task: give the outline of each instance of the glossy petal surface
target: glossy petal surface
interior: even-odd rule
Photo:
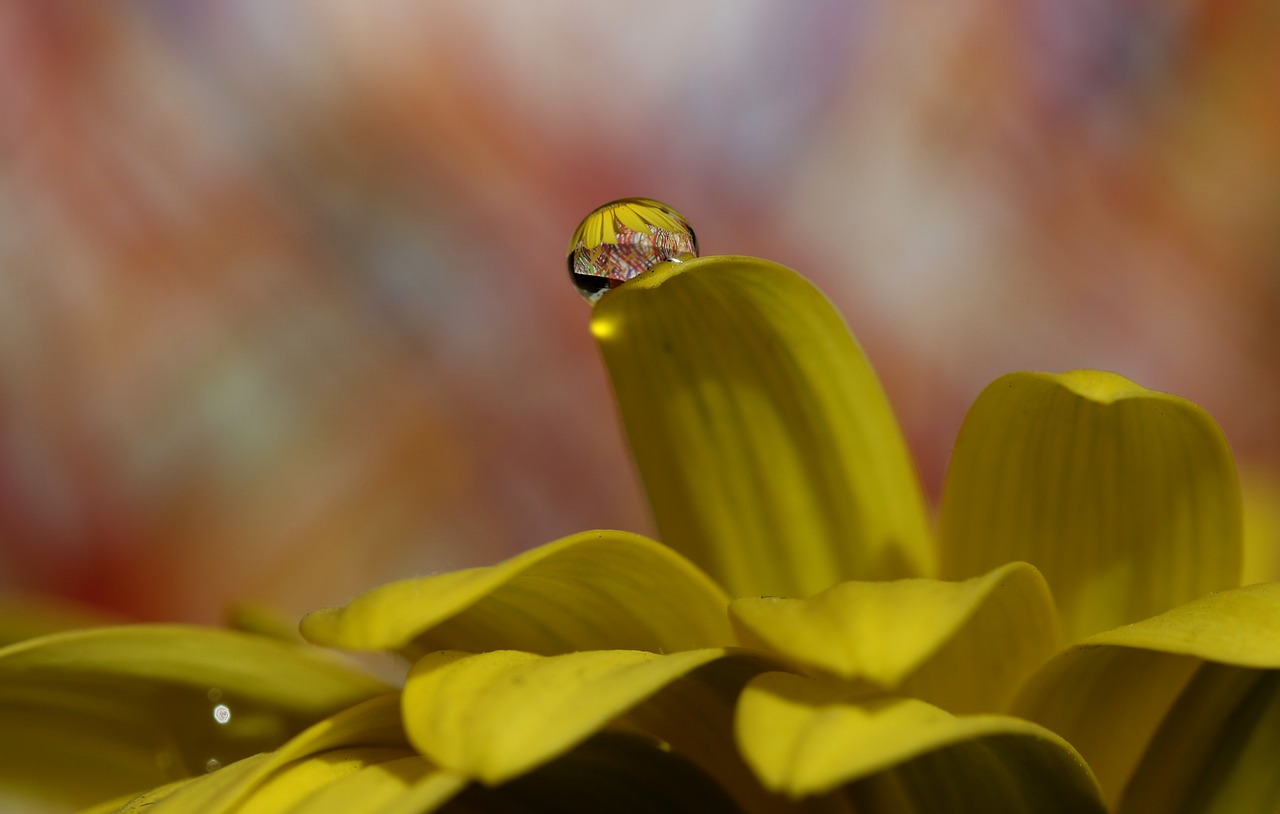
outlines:
[[[275,748],[314,721],[387,690],[387,686],[311,648],[223,630],[174,626],[132,626],[57,634],[0,649],[0,771],[9,779],[83,805],[205,771],[210,759],[225,765],[249,754]]]
[[[1045,574],[1059,606],[1065,636],[1070,640],[1152,615],[1210,592],[1238,586],[1241,572],[1241,500],[1235,467],[1222,432],[1206,413],[1183,399],[1142,388],[1112,373],[1076,371],[1063,374],[1018,373],[1001,377],[982,393],[964,421],[947,476],[939,523],[943,575],[952,578],[968,577],[1014,559],[1031,562]]]
[[[1280,669],[1280,584],[1272,582],[1214,594],[1153,618],[1091,637],[1048,662],[1028,683],[1015,702],[1016,712],[1057,731],[1074,744],[1094,769],[1110,802],[1117,802],[1144,761],[1150,766],[1135,799],[1151,799],[1157,777],[1170,786],[1181,784],[1177,799],[1189,799],[1193,793],[1212,798],[1219,788],[1248,786],[1248,772],[1229,782],[1231,771],[1275,745],[1266,739],[1270,724],[1232,728],[1232,720],[1275,721],[1275,680],[1263,678]],[[1236,755],[1236,762],[1210,767],[1208,755]],[[1177,754],[1147,753],[1153,742],[1165,750],[1176,735]]]
[[[896,420],[876,376],[839,315],[821,293],[796,273],[774,263],[747,257],[711,257],[660,266],[606,296],[593,308],[592,327],[609,373],[633,454],[648,493],[662,540],[693,559],[736,596],[772,595],[809,596],[841,580],[872,580],[931,575],[934,565],[918,483]]]
[[[590,651],[547,657],[515,651],[498,651],[476,655],[454,652],[433,653],[417,661],[407,681],[404,693],[404,721],[411,740],[420,751],[441,766],[492,785],[508,780],[560,756],[680,677],[725,655],[724,649],[709,649],[662,655],[639,651]]]
[[[669,548],[636,535],[611,530],[581,533],[524,553],[495,566],[475,568],[392,583],[369,591],[341,608],[313,612],[303,619],[302,632],[308,640],[320,644],[362,650],[400,649],[412,657],[435,650],[458,649],[473,651],[517,649],[551,655],[578,650],[619,648],[667,652],[732,643],[733,636],[724,613],[727,597],[707,576]]]
[[[752,681],[742,693],[736,735],[746,758],[766,786],[797,798],[831,791],[846,784],[869,780],[884,772],[903,769],[922,759],[905,775],[912,778],[910,788],[904,790],[907,802],[918,797],[929,803],[905,810],[1100,811],[1094,780],[1073,750],[1053,733],[1021,719],[991,715],[958,717],[919,700],[900,696],[859,694],[826,682],[784,673],[767,673]],[[863,789],[873,797],[882,796],[884,789]]]
[[[963,583],[920,579],[879,583],[843,582],[809,599],[748,598],[732,601],[729,612],[744,646],[762,649],[848,680],[857,679],[927,700],[952,712],[1002,711],[1018,683],[1057,649],[1058,635],[1052,600],[1041,575],[1026,563],[1014,563]]]

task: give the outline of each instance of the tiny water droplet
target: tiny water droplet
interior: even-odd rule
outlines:
[[[221,768],[221,763],[215,758],[209,758],[205,765],[205,770],[208,774]]]
[[[606,292],[642,274],[662,262],[676,262],[698,255],[696,237],[687,220],[679,212],[658,201],[642,198],[625,198],[604,205],[591,212],[576,229],[570,241],[567,259],[570,276],[576,288],[589,301],[594,302]]]
[[[231,711],[227,705],[223,704],[219,704],[213,708],[213,716],[216,722],[223,725],[227,724],[231,718]]]

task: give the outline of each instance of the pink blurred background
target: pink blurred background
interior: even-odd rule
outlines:
[[[898,408],[930,492],[936,492],[963,411],[986,383],[1007,370],[1103,367],[1200,402],[1220,420],[1245,466],[1266,469],[1280,461],[1280,49],[1280,15],[1268,0],[1034,0],[1030,2],[518,2],[159,0],[114,3],[17,1],[0,5],[0,589],[52,593],[137,618],[216,621],[232,601],[261,601],[291,616],[395,577],[483,563],[592,526],[650,530],[587,326],[588,308],[568,284],[563,252],[573,226],[593,206],[627,194],[660,198],[690,217],[705,254],[755,253],[797,268],[827,290],[868,350]]]

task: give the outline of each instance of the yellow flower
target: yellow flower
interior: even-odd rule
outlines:
[[[0,650],[0,735],[43,779],[166,739],[175,754],[212,756],[206,739],[246,718],[258,721],[238,755],[267,744],[273,749],[173,783],[141,797],[126,794],[160,772],[137,766],[127,782],[84,781],[78,800],[126,795],[95,810],[237,812],[418,812],[438,810],[835,811],[1078,811],[1271,810],[1280,799],[1271,764],[1280,745],[1280,584],[1240,587],[1241,501],[1230,452],[1214,421],[1190,403],[1097,371],[1006,375],[981,394],[960,431],[935,531],[890,407],[855,341],[822,294],[789,269],[750,257],[691,258],[684,251],[599,299],[591,320],[664,545],[627,532],[587,531],[485,567],[392,583],[303,619],[302,634],[315,645],[401,653],[412,667],[398,693],[292,644],[221,631],[130,628],[50,637]],[[243,697],[252,712],[220,723],[206,688]],[[44,734],[45,751],[26,749],[33,732]],[[192,703],[208,719],[187,721]]]

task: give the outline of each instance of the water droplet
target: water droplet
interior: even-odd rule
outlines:
[[[231,712],[228,706],[224,704],[219,704],[213,708],[213,717],[218,724],[227,724],[231,718]]]
[[[661,263],[698,256],[696,238],[686,219],[677,211],[655,200],[640,198],[627,198],[608,203],[591,212],[576,229],[571,239],[567,258],[570,276],[580,293],[593,303],[606,291],[617,287]]]
[[[215,758],[209,758],[205,765],[205,771],[208,773],[214,772],[221,767],[221,763]]]

